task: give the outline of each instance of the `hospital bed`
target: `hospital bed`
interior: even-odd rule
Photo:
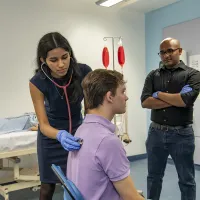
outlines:
[[[27,155],[36,154],[37,152],[36,146],[37,140],[37,131],[20,131],[18,132],[14,132],[3,134],[0,135],[0,170],[1,174],[0,183],[0,195],[2,195],[3,196],[5,200],[9,200],[9,192],[11,192],[27,188],[32,188],[33,192],[38,190],[40,185],[39,176],[38,170],[36,166],[32,168],[21,168],[20,165],[21,160],[20,157],[23,156]],[[13,165],[4,167],[3,160],[8,160]],[[2,176],[2,171],[5,175],[6,172],[12,172],[10,177],[8,176]]]

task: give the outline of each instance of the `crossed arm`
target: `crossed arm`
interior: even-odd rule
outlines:
[[[146,79],[141,98],[143,108],[154,109],[158,109],[167,108],[172,106],[179,107],[184,107],[192,105],[195,101],[199,93],[200,87],[200,73],[196,71],[192,73],[191,74],[188,81],[189,86],[191,86],[193,90],[190,92],[182,94],[181,93],[169,94],[171,93],[160,92],[158,93],[158,97],[157,99],[153,97],[152,98],[153,90],[153,75],[154,71],[153,71],[151,72],[150,72]]]
[[[154,109],[160,109],[169,107],[173,106],[180,107],[185,107],[186,105],[183,100],[180,93],[174,94],[167,93],[161,92],[159,92],[158,94],[158,98],[160,99],[156,99],[152,97],[149,97],[142,102],[142,106],[143,108]]]
[[[179,93],[173,94],[161,92],[158,93],[158,98],[163,101],[167,103],[172,106],[181,107],[186,107],[186,105],[182,98],[181,94]]]

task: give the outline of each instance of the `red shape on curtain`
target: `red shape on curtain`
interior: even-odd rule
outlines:
[[[125,56],[124,49],[122,45],[120,45],[118,49],[118,61],[121,67],[123,67],[125,63]]]
[[[102,61],[105,68],[106,68],[106,70],[109,65],[109,52],[107,47],[105,47],[103,48],[102,57]]]

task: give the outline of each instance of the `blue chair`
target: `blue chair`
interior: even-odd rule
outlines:
[[[83,196],[82,195],[78,189],[74,184],[73,182],[68,179],[67,178],[64,174],[61,168],[59,167],[61,166],[57,166],[53,164],[52,165],[51,167],[55,174],[58,178],[59,179],[64,190],[64,200],[84,200]]]

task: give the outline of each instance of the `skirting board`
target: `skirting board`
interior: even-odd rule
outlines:
[[[132,156],[128,156],[128,160],[131,162],[139,160],[146,159],[147,158],[147,154],[145,153],[146,154],[141,154]]]
[[[147,158],[147,154],[138,154],[140,155],[128,156],[128,159],[131,163],[132,162],[139,160],[146,159]],[[168,164],[170,164],[174,165],[174,163],[172,159],[170,158],[168,158]],[[200,171],[200,165],[195,164],[195,169],[199,171]]]

